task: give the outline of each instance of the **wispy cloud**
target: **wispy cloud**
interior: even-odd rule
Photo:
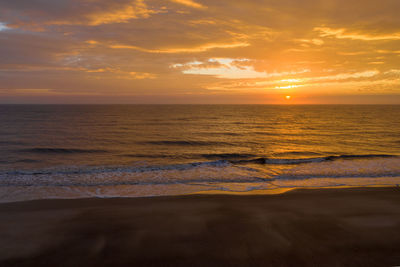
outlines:
[[[151,73],[137,72],[129,72],[130,76],[134,79],[140,79],[138,80],[145,79],[155,79],[156,77],[156,75]]]
[[[137,0],[134,2],[130,3],[126,6],[119,9],[113,10],[108,11],[108,10],[90,14],[87,15],[88,23],[90,25],[96,26],[97,25],[115,23],[125,23],[132,19],[144,18],[148,18],[152,14],[156,12],[149,9],[143,0]]]
[[[338,55],[349,56],[351,56],[364,55],[369,53],[365,51],[358,51],[356,52],[337,52]]]
[[[17,18],[9,24],[15,28],[27,28],[27,29],[44,31],[44,27],[59,25],[57,26],[70,25],[95,26],[118,23],[126,23],[134,19],[148,18],[153,14],[161,12],[161,9],[155,10],[148,7],[144,0],[126,0],[119,4],[105,4],[100,1],[97,4],[89,2],[84,4],[82,8],[69,3],[65,5],[71,10],[66,9],[65,14],[58,10],[59,16],[54,16],[52,13],[46,14],[46,7],[43,7],[43,10],[33,10],[22,13],[22,18]],[[7,12],[6,15],[11,12]]]
[[[304,70],[288,72],[272,72],[260,71],[256,71],[251,60],[243,58],[236,59],[230,58],[212,58],[205,62],[199,62],[197,61],[184,64],[175,64],[170,67],[174,68],[181,69],[183,74],[206,75],[211,75],[223,79],[267,79],[273,77],[277,77],[309,72],[309,70]]]
[[[128,45],[117,44],[115,45],[111,45],[108,47],[115,49],[129,49],[136,50],[148,53],[168,54],[191,53],[195,53],[204,52],[213,49],[224,49],[235,48],[246,47],[250,45],[249,43],[241,42],[238,42],[234,43],[210,43],[197,46],[193,47],[173,48],[155,49],[149,49],[136,46]]]
[[[347,29],[343,28],[336,29],[327,27],[315,27],[314,30],[315,31],[319,32],[320,36],[323,37],[334,37],[340,39],[349,39],[356,40],[371,41],[392,40],[400,40],[400,32],[398,32],[390,34],[370,34],[354,32],[349,32]]]
[[[320,39],[316,38],[312,39],[297,39],[296,41],[307,44],[319,45],[323,45],[324,43],[324,41]]]
[[[369,78],[378,75],[380,72],[377,70],[367,70],[367,71],[351,73],[342,73],[334,75],[325,76],[319,77],[314,77],[305,79],[306,81],[310,81],[333,80],[345,80],[350,79]]]
[[[190,0],[170,0],[173,2],[177,3],[190,7],[198,9],[202,9],[206,8],[205,6],[194,1]]]

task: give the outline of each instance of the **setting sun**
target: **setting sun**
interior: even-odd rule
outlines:
[[[291,95],[290,97],[289,95],[285,97],[288,101],[289,100],[291,99]]]

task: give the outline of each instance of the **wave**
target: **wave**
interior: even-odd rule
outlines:
[[[31,149],[27,149],[19,150],[19,152],[28,153],[47,154],[69,154],[88,153],[104,153],[109,152],[105,150],[91,149],[86,149],[66,148],[29,148]]]
[[[6,141],[2,141],[1,139],[0,144],[1,145],[26,145],[26,143],[25,142],[17,141],[12,141],[10,140]]]
[[[141,142],[141,144],[152,145],[161,145],[180,146],[205,146],[224,145],[232,145],[232,143],[225,142],[209,141],[183,141],[185,140],[179,141],[162,140],[160,141],[151,141]]]
[[[326,161],[345,160],[374,159],[377,158],[388,158],[399,157],[398,155],[378,154],[368,154],[352,155],[348,154],[340,155],[334,155],[318,157],[292,158],[261,157],[255,154],[241,153],[211,153],[209,154],[203,154],[197,155],[206,159],[219,160],[226,160],[233,164],[245,164],[249,163],[254,164],[289,165],[324,162]],[[286,154],[299,155],[305,155],[303,154],[311,155],[313,154],[318,155],[318,153],[314,153],[310,152],[306,153],[298,152],[290,152]]]
[[[40,162],[40,160],[32,159],[23,159],[15,161],[15,163],[36,163]]]
[[[299,156],[321,156],[322,154],[317,152],[307,151],[289,151],[287,152],[273,153],[273,156],[279,157],[284,156],[292,156],[290,155]]]
[[[213,161],[203,161],[177,164],[134,166],[84,166],[56,167],[47,169],[29,170],[10,170],[0,171],[0,186],[7,186],[16,185],[20,183],[24,185],[40,185],[42,180],[49,184],[58,183],[63,184],[68,180],[68,184],[91,185],[108,183],[129,184],[143,183],[148,184],[181,183],[186,184],[196,182],[206,183],[211,182],[241,182],[270,181],[280,179],[294,179],[352,177],[400,177],[398,156],[390,155],[346,155],[299,159],[284,159],[252,158],[253,154],[236,154],[207,154],[206,157],[221,157],[226,158]],[[282,169],[278,167],[259,168],[246,165],[247,164],[296,165],[292,167]],[[369,159],[367,161],[351,161],[355,159]],[[247,158],[242,160],[232,159],[239,157]],[[317,163],[317,165],[310,165],[306,163]],[[384,158],[394,158],[393,160]]]
[[[254,164],[269,164],[286,165],[290,165],[310,163],[315,163],[328,161],[343,160],[355,160],[364,159],[387,158],[393,158],[400,157],[396,155],[378,154],[365,154],[361,155],[344,155],[320,157],[304,158],[293,159],[283,158],[265,158],[263,157],[246,160],[231,161],[232,163],[239,164],[253,163]]]
[[[188,154],[183,153],[181,154],[123,154],[119,155],[122,157],[137,158],[143,158],[154,159],[152,158],[161,159],[165,158],[172,159],[199,159],[204,158],[210,160],[223,160],[246,159],[250,159],[255,158],[258,156],[254,154],[234,153],[212,153],[206,154],[186,153]]]
[[[238,153],[216,153],[214,154],[201,154],[200,156],[207,159],[233,159],[250,158],[254,158],[258,156],[254,154]]]
[[[61,175],[84,174],[88,174],[111,173],[115,172],[134,173],[139,173],[159,171],[177,170],[178,171],[186,170],[199,167],[203,167],[207,166],[214,167],[222,167],[231,165],[228,161],[218,160],[219,161],[201,162],[197,162],[182,164],[161,165],[149,166],[141,166],[135,167],[123,166],[95,167],[71,168],[58,169],[32,170],[19,170],[0,172],[0,175]]]
[[[363,154],[359,155],[346,155],[334,156],[330,156],[326,157],[326,160],[330,160],[347,159],[364,159],[383,158],[389,158],[398,157],[397,155],[381,154]]]
[[[4,181],[0,182],[0,187],[11,187],[15,186],[36,187],[46,187],[50,186],[65,187],[90,187],[109,186],[132,185],[170,185],[183,184],[192,185],[201,184],[203,185],[207,183],[213,184],[224,183],[236,183],[240,184],[249,183],[253,183],[266,182],[266,179],[259,177],[246,177],[245,180],[236,179],[232,178],[233,179],[190,179],[186,180],[177,182],[176,180],[154,181],[155,180],[149,181],[113,181],[113,180],[98,182],[95,181],[89,182],[85,180],[81,181],[66,180],[66,181],[50,180],[42,181],[32,180]]]
[[[133,167],[129,166],[121,167],[116,166],[100,167],[71,167],[36,170],[19,170],[0,172],[0,186],[8,187],[13,186],[96,186],[127,185],[155,185],[178,184],[209,183],[237,183],[266,181],[269,178],[249,168],[237,166],[234,166],[227,161],[218,160],[220,161],[202,162],[196,162],[185,164],[179,164],[152,166],[139,166]]]
[[[400,172],[375,173],[371,172],[372,173],[354,174],[349,174],[345,173],[341,174],[332,174],[328,175],[320,174],[295,175],[279,175],[274,177],[271,181],[280,180],[301,180],[317,178],[383,178],[396,177],[400,177]]]
[[[167,154],[122,154],[118,156],[132,158],[141,158],[158,159],[168,158],[171,159],[182,158],[183,156]]]
[[[40,162],[40,160],[32,159],[20,159],[18,160],[0,160],[0,164],[5,164],[22,163],[36,163]]]
[[[345,185],[363,186],[367,185],[398,184],[400,177],[399,157],[391,155],[347,155],[323,157],[310,159],[269,159],[269,164],[299,164],[285,167],[272,165],[263,167],[256,167],[251,165],[235,164],[229,157],[246,156],[254,156],[250,154],[217,154],[213,156],[225,157],[229,158],[212,161],[202,161],[189,163],[145,166],[82,166],[56,167],[49,169],[0,171],[0,202],[15,199],[62,197],[77,197],[98,196],[102,197],[113,196],[148,196],[168,194],[172,195],[209,190],[241,191],[249,191],[257,189],[268,189],[291,187],[319,187]],[[307,160],[313,162],[320,161],[315,164],[300,164],[299,160],[303,163]],[[261,164],[265,164],[266,157],[259,159]],[[250,162],[251,158],[240,161]]]

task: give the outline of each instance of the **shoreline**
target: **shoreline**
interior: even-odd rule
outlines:
[[[55,187],[55,189],[59,191],[52,190],[48,192],[42,192],[40,193],[32,191],[25,191],[25,189],[18,190],[16,195],[6,191],[0,191],[0,195],[5,194],[9,195],[8,199],[0,199],[0,205],[7,204],[33,201],[44,200],[58,200],[95,199],[128,199],[170,197],[189,196],[204,195],[227,195],[238,196],[261,195],[277,195],[284,194],[291,191],[306,190],[333,189],[346,189],[369,188],[400,188],[397,179],[396,182],[381,184],[350,185],[318,186],[295,186],[279,187],[268,189],[254,189],[246,191],[236,190],[215,189],[205,190],[187,190],[190,192],[179,192],[179,190],[172,190],[169,192],[159,192],[156,194],[149,194],[135,193],[132,191],[124,195],[111,195],[94,192],[87,192],[87,194],[66,192],[64,187]],[[219,182],[218,186],[230,188],[230,183],[223,184]],[[42,198],[33,195],[42,195],[46,193],[50,195],[48,198]],[[400,179],[400,177],[391,177],[393,178]],[[10,198],[10,194],[14,196]]]
[[[355,188],[330,188],[296,189],[280,194],[190,194],[186,195],[128,198],[51,199],[6,203],[0,203],[0,252],[0,266],[128,266],[266,266],[394,266],[400,264],[400,187],[359,187]]]
[[[241,196],[262,195],[266,196],[273,195],[277,195],[286,194],[293,191],[324,190],[333,190],[338,189],[336,190],[347,189],[358,189],[363,190],[361,189],[376,188],[400,188],[398,184],[394,185],[379,185],[357,186],[346,185],[338,186],[314,187],[292,187],[284,188],[268,189],[264,189],[248,191],[240,192],[242,191],[229,191],[217,190],[201,191],[193,193],[183,194],[184,195],[190,195],[194,196],[199,195],[224,195]],[[154,196],[157,197],[159,196]]]

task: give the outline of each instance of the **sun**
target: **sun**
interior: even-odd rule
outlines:
[[[291,98],[291,96],[288,95],[284,97],[287,99],[288,100],[292,99]]]

